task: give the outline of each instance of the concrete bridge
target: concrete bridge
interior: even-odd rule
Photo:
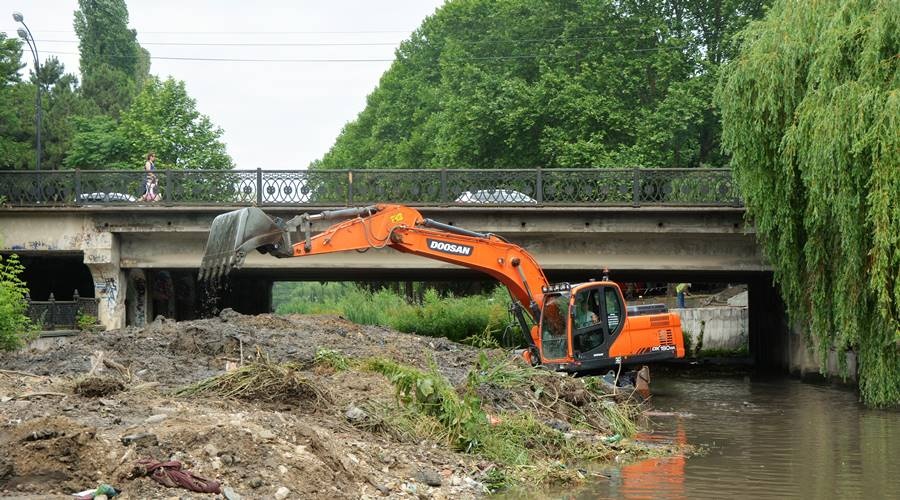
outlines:
[[[580,281],[599,276],[605,266],[616,281],[747,283],[749,288],[751,349],[758,363],[788,366],[792,348],[780,298],[772,286],[772,274],[759,249],[725,170],[690,178],[685,171],[644,173],[628,170],[627,182],[609,192],[594,170],[568,172],[578,182],[565,184],[541,171],[505,171],[506,183],[494,172],[480,172],[467,183],[454,183],[446,171],[410,184],[410,170],[368,177],[370,172],[340,171],[332,181],[321,183],[304,173],[300,180],[286,182],[284,174],[255,171],[216,173],[253,180],[249,183],[227,180],[196,182],[190,198],[170,188],[162,203],[139,203],[122,194],[129,186],[114,185],[120,191],[100,191],[100,185],[87,183],[88,172],[79,173],[78,185],[62,182],[76,173],[50,173],[58,179],[16,178],[0,173],[0,185],[10,206],[0,209],[0,252],[17,252],[25,260],[33,298],[53,290],[60,301],[77,288],[81,296],[100,298],[99,320],[108,328],[143,324],[158,315],[190,320],[210,299],[195,278],[213,217],[251,203],[263,205],[268,214],[284,217],[383,199],[416,205],[426,217],[476,231],[497,233],[533,252],[552,281]],[[386,250],[278,260],[264,255],[250,255],[243,269],[235,274],[221,304],[246,313],[269,312],[273,280],[411,280],[484,279],[482,275],[452,265]],[[218,199],[208,200],[208,183],[216,184]],[[335,201],[322,200],[322,192],[340,192]],[[525,184],[508,180],[530,178]],[[126,171],[132,182],[141,179]]]

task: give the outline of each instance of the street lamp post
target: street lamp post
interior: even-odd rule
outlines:
[[[34,66],[36,90],[36,170],[40,170],[41,166],[41,136],[42,120],[41,97],[41,88],[39,76],[40,62],[35,40],[27,25],[24,22],[24,18],[22,14],[18,12],[13,12],[13,18],[16,22],[21,23],[24,28],[19,28],[17,32],[20,38],[24,39],[30,48],[34,61]]]

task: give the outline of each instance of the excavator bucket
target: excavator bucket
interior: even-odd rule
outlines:
[[[264,252],[270,249],[290,245],[289,233],[280,219],[272,219],[258,208],[249,207],[219,215],[213,220],[199,274],[201,280],[216,280],[226,275],[232,270],[241,266],[248,252],[254,249],[259,249]]]

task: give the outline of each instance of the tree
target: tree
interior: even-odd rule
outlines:
[[[79,0],[79,9],[75,13],[74,28],[79,39],[80,63],[83,83],[82,92],[85,97],[96,106],[98,111],[115,117],[130,104],[131,100],[140,90],[149,74],[149,53],[137,44],[136,31],[128,28],[128,11],[124,0]]]
[[[900,59],[900,3],[888,0],[856,0],[807,2],[778,0],[763,20],[752,24],[743,34],[738,57],[723,69],[717,95],[723,118],[723,143],[732,155],[732,162],[751,217],[793,320],[798,322],[824,361],[829,350],[858,350],[860,391],[867,404],[883,405],[900,403],[900,204]]]
[[[30,320],[27,315],[27,304],[25,300],[28,289],[20,277],[25,268],[20,263],[17,255],[13,254],[5,257],[0,254],[0,350],[11,350],[19,347],[30,332],[32,328]]]
[[[209,118],[196,110],[196,102],[188,96],[184,82],[170,78],[164,81],[151,77],[128,109],[123,112],[118,122],[107,116],[96,116],[79,120],[66,163],[70,167],[95,168],[139,168],[143,163],[142,157],[149,151],[154,151],[158,156],[157,168],[168,169],[227,169],[233,167],[233,162],[220,139],[223,133],[222,129],[214,126]]]
[[[73,136],[70,149],[65,159],[65,166],[72,168],[99,169],[133,169],[141,167],[140,153],[133,151],[128,142],[123,135],[116,120],[104,115],[99,115],[88,117],[75,117],[74,122],[76,131]]]
[[[22,46],[19,40],[7,38],[5,34],[0,31],[0,169],[25,169],[33,166],[34,158],[32,146],[34,115],[34,93],[27,90],[27,85],[22,82],[19,72],[24,66],[21,60],[22,54]]]
[[[70,151],[73,136],[75,132],[74,117],[88,112],[88,106],[78,92],[78,80],[74,75],[66,73],[64,65],[55,57],[51,57],[42,63],[39,76],[32,75],[31,82],[33,86],[40,83],[42,91],[43,122],[42,131],[42,167],[53,170],[62,168],[66,157]]]
[[[720,166],[726,163],[718,148],[719,124],[711,98],[718,66],[733,54],[732,36],[752,18],[760,16],[767,0],[571,0],[566,2],[459,0],[450,1],[425,21],[398,50],[395,61],[368,99],[366,108],[342,132],[332,149],[313,166],[328,168],[367,167],[544,167]]]
[[[196,101],[187,94],[184,82],[169,78],[163,81],[151,76],[130,108],[122,115],[121,132],[134,153],[156,152],[159,167],[183,169],[233,169],[233,162],[220,139],[223,133],[222,129],[213,125],[209,117],[198,112],[196,108]]]

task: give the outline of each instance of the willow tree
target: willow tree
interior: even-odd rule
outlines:
[[[883,405],[900,403],[900,71],[900,4],[895,0],[824,0],[815,2],[779,0],[761,21],[754,22],[744,31],[739,56],[723,69],[716,94],[723,121],[723,145],[731,154],[739,184],[793,321],[801,326],[824,362],[829,351],[858,350],[860,391],[868,404]]]

